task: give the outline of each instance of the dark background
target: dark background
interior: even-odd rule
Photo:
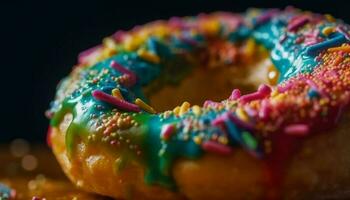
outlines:
[[[350,8],[345,1],[326,1],[322,0],[316,1],[268,1],[264,0],[252,1],[189,0],[185,1],[174,0],[152,1],[116,0],[108,3],[101,0],[92,2],[84,1],[73,1],[69,2],[54,1],[38,2],[0,2],[0,47],[1,51],[0,74],[0,142],[6,142],[19,137],[33,141],[44,142],[48,121],[43,114],[54,95],[57,82],[64,76],[68,74],[71,68],[76,62],[76,57],[79,52],[100,43],[103,37],[110,35],[119,29],[126,30],[143,23],[158,19],[166,19],[173,16],[195,15],[201,12],[209,12],[219,10],[237,12],[241,12],[250,7],[276,7],[283,8],[290,5],[306,10],[322,13],[329,13],[350,23]]]

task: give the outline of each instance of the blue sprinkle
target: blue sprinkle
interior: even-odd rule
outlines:
[[[208,118],[203,118],[202,121],[203,124],[207,125],[211,123],[211,120]]]
[[[316,44],[311,46],[306,49],[306,54],[310,56],[315,56],[323,50],[327,48],[334,47],[334,46],[338,46],[347,41],[346,37],[342,34],[339,34],[338,32],[338,34],[329,40]]]
[[[308,96],[312,99],[321,97],[320,96],[320,95],[318,91],[313,89],[310,89],[308,93]]]
[[[235,31],[229,34],[228,36],[228,40],[232,42],[240,41],[245,39],[249,37],[251,33],[251,29],[248,28],[244,26],[240,26],[237,31]]]
[[[163,43],[158,39],[154,37],[150,37],[147,41],[147,45],[149,50],[153,53],[159,55],[161,57],[167,58],[171,56],[172,54],[172,53],[168,46]]]
[[[233,122],[230,121],[232,120],[225,120],[225,124],[227,128],[228,132],[228,133],[234,141],[239,142],[237,143],[241,143],[241,139],[240,132],[236,126]]]

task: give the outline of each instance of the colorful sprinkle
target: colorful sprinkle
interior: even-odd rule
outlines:
[[[304,25],[310,21],[308,20],[310,20],[308,16],[299,16],[291,20],[291,22],[289,23],[287,27],[288,31],[296,31]]]
[[[96,90],[92,92],[92,95],[95,99],[106,102],[115,106],[119,109],[121,110],[133,112],[140,112],[140,110],[138,106],[134,104],[128,103],[127,101],[119,99],[116,98],[99,90]]]
[[[332,52],[341,51],[345,52],[350,53],[350,46],[348,45],[346,46],[336,47],[330,48],[326,51]]]
[[[315,56],[316,55],[322,51],[328,48],[341,45],[342,43],[346,42],[346,37],[345,39],[344,35],[340,34],[341,35],[335,36],[335,37],[320,43],[309,46],[306,50],[306,54],[311,56]]]
[[[127,85],[128,86],[132,86],[137,83],[137,78],[135,74],[131,71],[128,69],[124,67],[118,63],[114,61],[112,61],[110,65],[111,65],[111,67],[117,70],[122,73],[127,75],[129,77],[129,81]]]
[[[202,143],[202,147],[204,151],[215,153],[222,155],[230,155],[232,152],[232,148],[229,147],[225,145],[223,145],[219,143],[211,141],[206,141]]]
[[[195,104],[192,108],[193,113],[198,116],[201,114],[201,110],[200,106],[196,105]]]
[[[156,55],[150,52],[143,49],[139,49],[141,50],[137,50],[139,51],[137,52],[139,56],[145,60],[149,61],[150,62],[158,64],[160,61],[160,60],[159,56]]]
[[[309,126],[305,124],[291,124],[293,125],[289,125],[285,127],[284,132],[285,134],[299,136],[304,136],[308,135],[308,134],[310,130],[309,131]]]
[[[124,99],[119,89],[117,88],[116,88],[112,90],[112,93],[113,97],[123,100],[124,100]]]
[[[326,36],[327,36],[334,32],[334,28],[329,26],[326,27],[322,29],[322,33]]]
[[[189,103],[185,101],[186,102],[183,102],[180,108],[179,115],[181,116],[185,114],[189,109],[190,107],[190,103]]]
[[[245,132],[242,133],[242,138],[244,142],[248,148],[254,151],[257,148],[258,144],[256,140],[250,133],[245,131]]]
[[[239,89],[234,89],[231,94],[229,98],[229,100],[236,100],[240,98],[241,97],[241,93]]]
[[[167,140],[169,140],[174,133],[175,133],[176,129],[176,127],[172,124],[167,124],[162,126],[161,134],[160,134],[162,138],[162,139]]]
[[[152,113],[150,114],[154,114],[156,113],[155,109],[143,101],[139,98],[138,97],[135,101],[135,104],[139,106],[139,107],[147,112]]]

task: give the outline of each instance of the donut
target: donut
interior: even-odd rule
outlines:
[[[69,75],[59,83],[55,98],[46,114],[51,120],[48,136],[48,141],[63,170],[73,183],[84,190],[120,199],[292,199],[349,198],[350,180],[350,149],[349,142],[350,65],[349,25],[327,14],[323,15],[288,7],[283,10],[277,9],[249,9],[243,14],[219,12],[191,17],[173,17],[168,20],[159,20],[125,31],[119,31],[103,40],[102,44],[79,54],[77,64]]]

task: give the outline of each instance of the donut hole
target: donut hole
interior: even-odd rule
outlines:
[[[202,53],[201,55],[206,58],[206,61],[198,64],[190,69],[185,76],[175,84],[165,84],[154,91],[145,93],[153,107],[158,111],[170,110],[177,106],[182,104],[182,102],[187,101],[192,105],[202,105],[206,100],[219,101],[227,99],[230,95],[233,89],[239,88],[243,94],[249,93],[255,91],[261,83],[272,85],[277,84],[277,79],[278,73],[275,69],[268,55],[267,50],[260,46],[255,46],[252,53],[248,56],[243,54],[235,55],[230,62],[223,61],[219,51],[212,53]],[[231,47],[236,48],[235,51],[243,51],[246,43]],[[216,62],[212,62],[213,58]]]

